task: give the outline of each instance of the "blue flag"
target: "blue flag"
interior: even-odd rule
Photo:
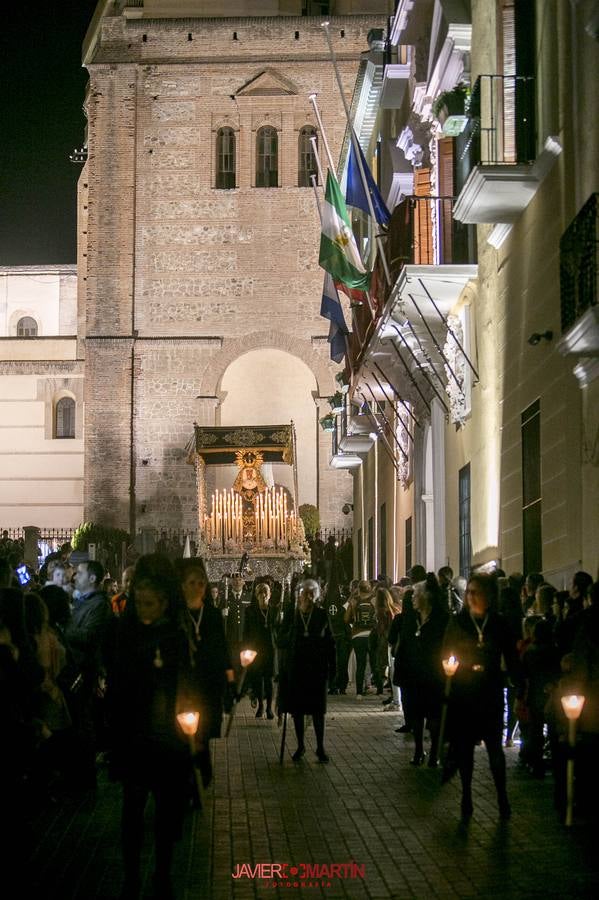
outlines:
[[[335,322],[331,321],[329,329],[328,342],[330,346],[330,359],[337,363],[341,363],[346,355],[347,349],[347,334],[338,327]]]
[[[328,340],[330,347],[330,358],[336,362],[341,362],[346,352],[346,337],[348,333],[340,300],[332,276],[326,271],[324,281],[320,312],[321,316],[330,321]]]
[[[355,156],[353,140],[350,145],[347,180],[346,197],[347,204],[360,209],[369,215],[370,211],[366,194],[360,173],[360,169]],[[391,216],[382,197],[371,172],[366,162],[362,149],[356,139],[376,219],[379,225],[386,225],[389,221]]]

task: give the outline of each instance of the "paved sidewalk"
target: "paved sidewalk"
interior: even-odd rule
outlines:
[[[327,766],[316,762],[312,730],[308,730],[306,757],[295,765],[290,758],[295,746],[291,721],[284,764],[278,762],[281,731],[274,722],[255,719],[247,701],[242,703],[228,741],[215,741],[215,783],[207,794],[205,811],[188,816],[184,838],[177,850],[175,882],[179,900],[242,900],[265,897],[405,899],[577,897],[599,897],[599,857],[593,835],[580,826],[565,830],[552,810],[552,780],[538,781],[517,769],[517,749],[507,750],[509,791],[514,814],[507,824],[499,821],[484,748],[476,748],[473,819],[466,828],[459,822],[459,779],[441,788],[439,771],[409,766],[412,750],[409,737],[393,733],[400,721],[397,714],[383,713],[379,697],[369,695],[360,703],[352,696],[330,698],[326,742],[331,761]],[[30,869],[36,888],[45,900],[112,900],[118,896],[122,877],[119,850],[120,789],[102,777],[96,801],[43,810],[34,823],[34,845]],[[298,874],[281,884],[281,878],[230,877],[238,866],[259,864],[286,863],[289,876],[295,866]],[[364,878],[313,876],[301,883],[302,865],[351,864],[364,868]],[[151,813],[149,809],[144,869],[148,892],[151,872]],[[352,875],[349,867],[336,873]]]

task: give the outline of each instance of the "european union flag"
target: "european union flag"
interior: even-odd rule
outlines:
[[[346,194],[346,203],[362,210],[369,215],[370,211],[364,184],[361,177],[359,165],[356,160],[353,140],[350,146]],[[371,198],[376,220],[380,225],[386,225],[389,221],[391,216],[382,197],[367,163],[361,148],[356,138],[356,143],[359,150],[368,189]]]

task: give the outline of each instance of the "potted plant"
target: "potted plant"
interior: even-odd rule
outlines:
[[[334,413],[339,413],[343,412],[344,406],[344,396],[340,391],[336,391],[335,394],[328,398],[329,405]]]
[[[349,381],[345,369],[336,374],[335,379],[336,383],[337,383],[342,394],[346,394],[349,389]]]
[[[470,97],[470,87],[464,84],[459,84],[451,90],[442,92],[434,101],[431,108],[433,114],[442,126],[443,133],[451,136],[461,133],[464,129],[468,120],[467,115]]]
[[[320,424],[324,431],[328,431],[331,432],[335,430],[335,417],[333,413],[330,413],[319,419]]]

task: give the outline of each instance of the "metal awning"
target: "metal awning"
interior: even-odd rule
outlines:
[[[408,265],[403,267],[396,283],[392,289],[376,329],[365,351],[358,381],[376,399],[402,403],[428,411],[435,396],[448,414],[452,405],[449,395],[464,391],[464,373],[467,368],[477,381],[476,368],[467,354],[464,336],[458,321],[451,315],[467,283],[477,277],[478,266],[474,265],[454,265],[432,266]]]

